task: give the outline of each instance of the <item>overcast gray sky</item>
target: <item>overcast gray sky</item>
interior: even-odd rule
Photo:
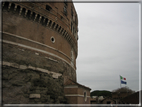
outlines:
[[[137,91],[139,90],[139,35],[139,25],[140,23],[139,18],[140,4],[138,3],[74,3],[74,5],[78,15],[78,20],[79,24],[78,26],[79,30],[78,34],[79,38],[78,43],[78,49],[77,68],[76,73],[77,71],[77,81],[81,84],[89,87],[93,90],[90,91],[97,90],[107,90],[111,91],[115,89],[120,88],[120,79],[119,75],[125,77],[127,81],[127,85],[121,85],[123,86],[127,86],[131,89]]]

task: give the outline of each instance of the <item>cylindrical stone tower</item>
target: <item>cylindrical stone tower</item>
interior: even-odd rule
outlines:
[[[29,87],[26,95],[29,95],[28,98],[33,98],[34,94],[38,98],[42,98],[43,93],[37,94],[37,87],[32,90],[36,91],[29,91],[31,86],[35,87],[36,82],[43,80],[42,82],[45,82],[47,78],[46,79],[42,77],[42,73],[52,74],[53,82],[56,78],[58,81],[59,77],[68,78],[76,82],[76,61],[78,49],[77,45],[78,35],[78,21],[77,14],[72,1],[66,2],[66,0],[62,0],[59,2],[55,2],[52,0],[52,2],[2,2],[2,48],[3,80],[4,80],[3,85],[3,89],[8,89],[7,83],[11,86],[15,82],[11,83],[8,81],[22,81],[21,85],[19,82],[15,83],[20,85],[22,88],[22,86]],[[7,99],[9,98],[5,93],[8,91],[4,90],[3,92],[4,98],[4,102],[11,101]],[[31,78],[28,76],[32,74],[31,79],[27,80],[29,82],[25,82],[27,77]],[[28,97],[24,97],[26,101],[21,103],[29,103],[30,101],[26,99]],[[37,70],[43,72],[38,74],[33,75]],[[50,103],[55,103],[56,101],[52,102],[52,99]],[[33,73],[27,74],[32,71]],[[14,80],[15,76],[16,78],[18,79]],[[28,83],[30,85],[24,85]],[[66,79],[65,78],[63,83],[64,83]],[[39,84],[36,86],[40,87]],[[41,88],[38,89],[41,91]],[[57,81],[60,83],[62,82]],[[14,74],[15,71],[15,75]]]

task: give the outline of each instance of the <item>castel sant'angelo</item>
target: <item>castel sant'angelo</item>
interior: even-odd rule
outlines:
[[[76,60],[78,53],[78,19],[77,14],[72,1],[63,0],[59,2],[55,2],[52,0],[52,2],[29,2],[20,2],[16,1],[4,1],[0,4],[2,4],[2,103],[5,104],[90,104],[90,88],[87,87],[78,83],[76,77]]]

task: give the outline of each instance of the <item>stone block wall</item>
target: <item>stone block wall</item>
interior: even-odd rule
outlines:
[[[2,49],[3,54],[2,52],[2,60],[8,62],[16,63],[20,65],[24,65],[28,67],[32,66],[33,67],[38,68],[45,69],[52,72],[59,73],[64,76],[66,76],[71,79],[75,81],[76,81],[76,73],[72,67],[71,67],[66,63],[61,60],[58,59],[54,57],[49,56],[45,54],[41,53],[31,50],[24,48],[22,48],[19,46],[12,45],[4,43],[2,45],[3,48]]]
[[[64,92],[63,77],[61,76],[58,78],[54,78],[53,79],[52,74],[45,73],[37,70],[27,69],[21,69],[5,65],[3,65],[2,70],[3,68],[2,77],[2,92],[3,96],[2,101],[3,104],[66,104],[67,102],[66,98],[64,96]]]
[[[75,81],[76,77],[72,75],[76,75],[74,71],[69,65],[62,61],[58,59],[30,50],[16,46],[3,43],[2,54],[2,103],[5,104],[64,104],[68,103],[67,99],[65,98],[64,91],[64,76],[69,75],[71,76]]]

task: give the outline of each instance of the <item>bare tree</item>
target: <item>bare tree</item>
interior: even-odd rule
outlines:
[[[132,90],[128,87],[123,87],[116,89],[111,92],[127,92],[134,93],[136,92]]]

